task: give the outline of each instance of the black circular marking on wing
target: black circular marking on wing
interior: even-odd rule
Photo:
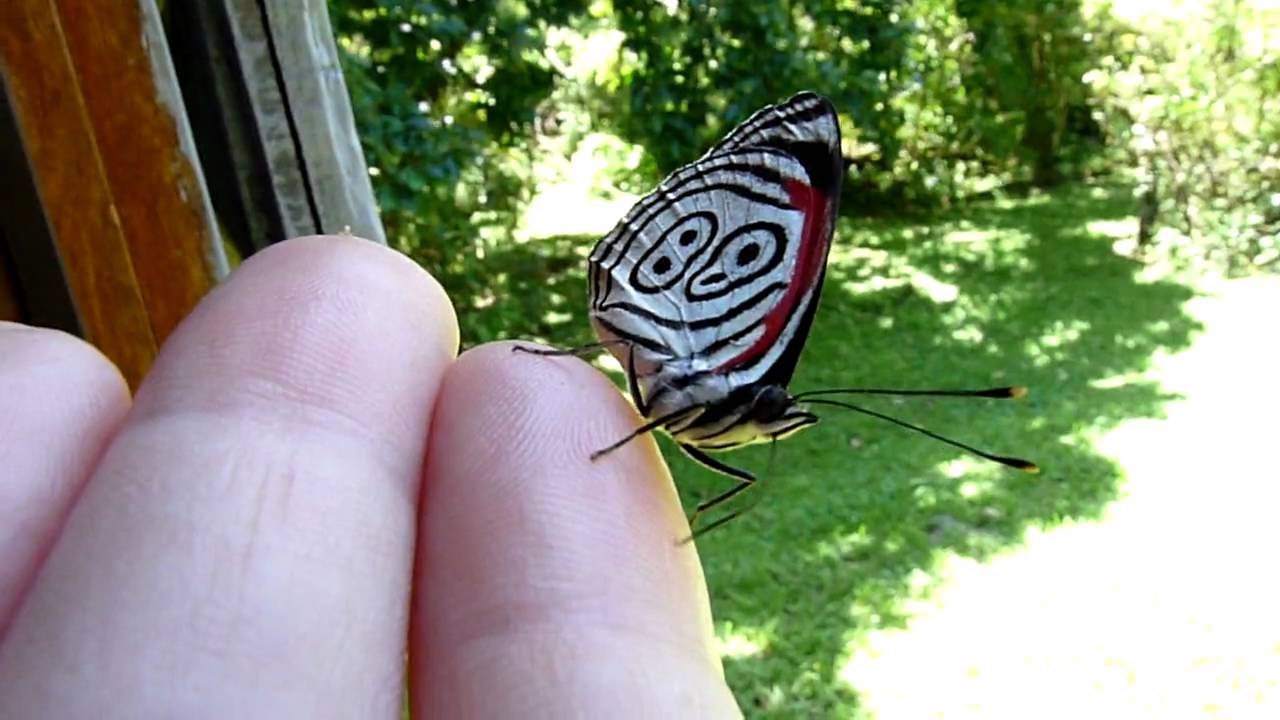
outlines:
[[[719,221],[713,212],[704,210],[687,214],[666,229],[643,254],[632,268],[628,280],[631,287],[641,293],[651,294],[666,291],[684,279],[691,262],[715,241],[719,232]]]
[[[696,302],[717,299],[751,283],[775,270],[784,260],[787,243],[786,229],[774,222],[758,221],[742,225],[727,234],[718,242],[701,268],[690,276],[684,288],[687,299]]]

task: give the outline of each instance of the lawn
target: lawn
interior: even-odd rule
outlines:
[[[1056,194],[990,205],[917,223],[870,223],[845,226],[831,260],[823,302],[793,389],[841,386],[958,387],[1023,383],[1032,393],[1021,402],[948,400],[879,403],[875,407],[981,447],[1033,459],[1044,471],[1032,476],[969,458],[959,451],[869,418],[829,415],[826,422],[782,446],[754,510],[700,544],[726,653],[728,678],[746,707],[768,716],[811,717],[852,713],[859,699],[839,670],[867,632],[905,625],[911,602],[931,593],[938,562],[952,555],[982,559],[1022,541],[1028,528],[1099,516],[1120,491],[1122,470],[1092,447],[1090,439],[1127,418],[1160,416],[1166,396],[1154,382],[1117,380],[1144,370],[1157,350],[1186,347],[1197,324],[1181,310],[1193,291],[1176,283],[1139,281],[1137,266],[1111,253],[1111,236],[1131,212],[1125,188],[1072,188]],[[673,470],[689,500],[710,492],[724,482],[673,456]],[[766,451],[755,453],[755,468],[767,464]]]
[[[957,387],[1022,384],[1031,394],[1022,401],[860,399],[861,403],[991,451],[1033,459],[1044,469],[1035,476],[983,462],[953,448],[867,417],[832,409],[819,425],[779,444],[771,463],[769,447],[740,451],[731,458],[762,476],[746,514],[699,540],[730,683],[749,717],[920,716],[921,706],[893,702],[913,687],[927,698],[936,682],[921,657],[967,657],[945,635],[908,653],[891,637],[912,637],[913,619],[926,617],[953,589],[957,568],[986,567],[1031,549],[1046,534],[1112,523],[1108,510],[1126,493],[1126,469],[1101,441],[1126,423],[1161,418],[1178,395],[1166,388],[1152,362],[1188,349],[1204,326],[1187,305],[1200,294],[1198,281],[1157,275],[1112,251],[1113,242],[1133,235],[1131,191],[1120,184],[1072,185],[1053,193],[989,202],[918,220],[841,220],[817,318],[791,390],[846,386]],[[521,297],[519,309],[482,299],[468,314],[482,334],[536,336],[562,346],[587,341],[583,260],[591,238],[559,238],[518,244],[492,259],[496,298]],[[689,462],[664,438],[663,445],[686,506],[726,488],[728,480]],[[1019,657],[1001,659],[1015,665],[1029,654],[1001,626],[1001,615],[980,615],[989,626],[962,636],[971,644],[985,638]],[[1019,583],[1016,575],[977,602],[993,607]],[[1129,457],[1151,457],[1163,452],[1157,442]],[[1088,597],[1090,575],[1071,575]],[[1025,575],[1033,584],[1045,581],[1043,570]],[[875,662],[885,652],[896,658],[897,665]],[[962,706],[947,702],[928,714]],[[1079,662],[1107,662],[1105,653]],[[996,684],[993,694],[1018,691]]]
[[[1136,416],[1098,433],[1089,444],[1124,468],[1123,496],[1109,504],[1100,522],[1070,522],[1028,533],[1026,544],[982,563],[949,554],[938,570],[942,588],[912,605],[909,628],[872,631],[857,638],[857,649],[841,671],[842,678],[861,691],[861,706],[879,718],[1085,718],[1280,718],[1280,578],[1275,571],[1275,508],[1280,500],[1274,461],[1274,409],[1280,401],[1273,334],[1275,308],[1280,306],[1280,278],[1255,277],[1227,282],[1200,280],[1199,294],[1184,306],[1205,328],[1182,352],[1159,352],[1142,375],[1177,395],[1157,418]]]

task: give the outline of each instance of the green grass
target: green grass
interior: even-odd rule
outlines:
[[[931,568],[946,552],[981,558],[1021,540],[1025,527],[1096,516],[1117,494],[1120,470],[1089,447],[1088,436],[1127,418],[1157,416],[1166,398],[1153,384],[1139,382],[1101,389],[1092,383],[1144,369],[1157,349],[1185,347],[1196,325],[1180,310],[1193,292],[1180,284],[1139,282],[1136,266],[1110,253],[1111,238],[1088,228],[1127,217],[1131,205],[1123,188],[1073,188],[1053,195],[981,207],[917,224],[898,222],[842,225],[819,312],[792,389],[840,386],[957,387],[1024,383],[1032,393],[1022,402],[946,400],[874,404],[879,409],[988,449],[1028,457],[1044,468],[1035,476],[969,459],[955,449],[868,418],[830,413],[822,424],[778,446],[775,467],[762,484],[759,503],[748,513],[700,543],[722,638],[744,637],[752,651],[726,659],[728,678],[748,712],[764,716],[811,717],[850,713],[858,699],[837,674],[852,644],[868,631],[903,624],[905,602],[928,589]],[[669,452],[683,495],[689,500],[709,494],[725,482]],[[745,462],[764,472],[768,450],[742,453]]]
[[[839,671],[868,633],[905,625],[912,602],[933,592],[939,562],[956,557],[982,559],[1022,543],[1028,527],[1050,527],[1069,519],[1096,519],[1119,494],[1122,470],[1093,448],[1090,440],[1127,419],[1160,417],[1169,396],[1142,374],[1156,353],[1186,348],[1200,325],[1182,310],[1195,293],[1188,284],[1143,278],[1139,266],[1111,252],[1112,233],[1126,229],[1133,205],[1126,186],[1071,186],[1049,195],[995,202],[915,221],[841,221],[831,258],[822,302],[791,390],[846,386],[957,387],[1022,384],[1032,391],[1023,401],[860,399],[861,403],[985,449],[1032,459],[1044,469],[1034,476],[969,458],[963,452],[887,424],[832,408],[819,425],[777,445],[772,465],[766,447],[723,456],[763,477],[747,499],[751,511],[699,540],[730,683],[749,717],[826,717],[859,715],[859,698]],[[496,297],[521,297],[521,308],[485,303],[467,312],[481,337],[533,335],[563,346],[588,341],[582,254],[590,240],[562,238],[518,245],[493,260]],[[662,440],[684,502],[689,506],[727,487],[728,480],[695,465]]]

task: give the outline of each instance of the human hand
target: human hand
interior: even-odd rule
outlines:
[[[587,455],[633,429],[635,413],[603,376],[578,360],[512,354],[508,345],[483,346],[454,359],[458,336],[452,308],[438,285],[403,256],[358,239],[327,237],[290,241],[257,254],[206,299],[170,338],[132,404],[119,374],[93,348],[63,334],[0,323],[0,717],[399,717],[404,698],[406,655],[410,701],[417,717],[690,717],[738,715],[715,652],[704,581],[693,544],[676,544],[688,531],[665,466],[652,440],[644,437],[592,464]]]

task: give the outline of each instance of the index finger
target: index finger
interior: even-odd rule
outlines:
[[[465,352],[448,370],[435,411],[424,489],[411,634],[411,699],[416,714],[427,717],[713,717],[737,716],[714,646],[707,593],[694,545],[679,543],[689,532],[668,472],[651,437],[642,437],[593,462],[590,454],[633,431],[637,415],[604,376],[580,360],[513,354],[509,344],[496,344]]]

